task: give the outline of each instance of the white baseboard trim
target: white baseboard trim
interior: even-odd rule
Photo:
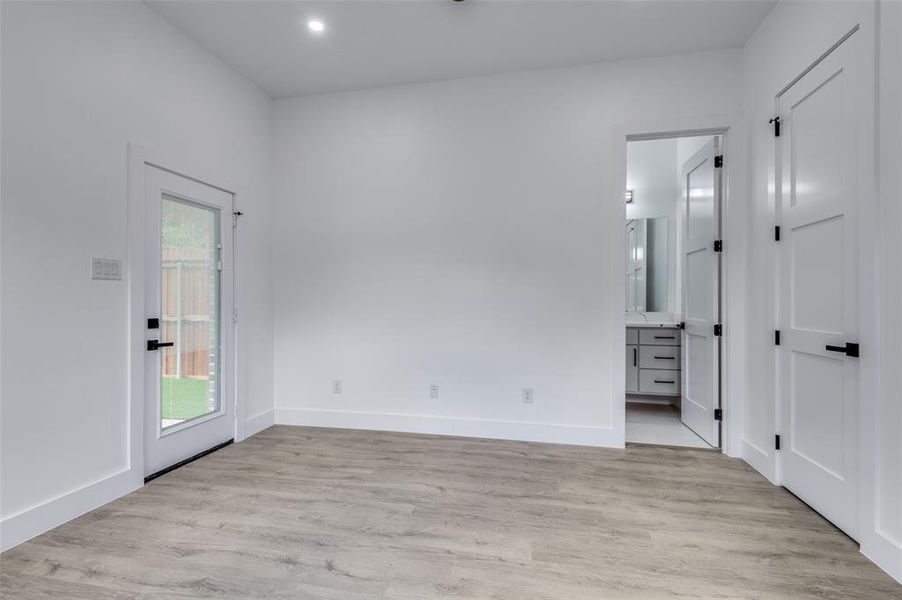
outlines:
[[[617,432],[612,428],[591,427],[585,426],[461,418],[420,415],[292,408],[275,408],[275,423],[285,425],[390,431],[523,441],[617,448],[624,448],[623,432]]]
[[[902,584],[902,545],[877,531],[871,534],[866,536],[860,547],[861,553],[901,584]]]
[[[275,424],[275,413],[274,409],[269,409],[247,419],[244,424],[243,439],[245,439],[254,435]]]
[[[125,469],[40,504],[0,519],[0,551],[4,551],[106,504],[143,486],[143,478],[134,474],[132,469]]]
[[[0,519],[0,551],[4,551],[104,505],[143,486],[143,476],[134,474],[130,468],[118,472],[32,507]],[[270,409],[247,419],[244,428],[244,439],[274,425],[274,410]]]
[[[760,473],[772,483],[778,485],[775,479],[775,474],[773,471],[773,461],[769,455],[761,448],[747,440],[743,439],[741,442],[741,458],[754,469]]]

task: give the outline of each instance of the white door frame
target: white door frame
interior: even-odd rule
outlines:
[[[145,172],[147,166],[152,166],[220,190],[232,195],[232,212],[238,211],[238,195],[235,187],[223,177],[208,177],[207,173],[169,155],[158,155],[139,145],[128,144],[128,191],[127,195],[128,231],[127,277],[129,298],[128,357],[129,418],[128,454],[128,468],[133,485],[138,488],[144,484],[144,434],[145,359],[147,334],[146,323],[147,314],[145,309],[146,287],[145,259],[146,251],[145,241],[147,228],[144,205],[146,201]],[[232,228],[233,250],[232,270],[234,315],[222,317],[232,319],[233,331],[233,349],[231,362],[234,418],[233,428],[235,442],[242,440],[244,417],[238,389],[238,324],[236,316],[238,309],[238,243],[237,228]]]
[[[732,457],[741,456],[743,390],[744,386],[745,340],[745,261],[747,244],[746,219],[748,210],[745,198],[746,156],[744,120],[741,112],[719,115],[664,119],[618,126],[614,130],[613,167],[612,187],[608,195],[609,201],[618,203],[624,224],[626,220],[626,207],[622,196],[626,188],[627,142],[632,141],[690,136],[721,135],[724,158],[721,205],[724,248],[722,259],[722,357],[721,406],[723,411],[721,451]],[[614,303],[608,320],[613,331],[611,353],[613,357],[611,376],[613,393],[612,412],[612,427],[625,440],[625,400],[625,381],[623,375],[625,371],[624,353],[626,321],[622,303]],[[625,263],[625,229],[621,228],[621,236],[606,246],[619,273]],[[616,297],[625,298],[625,277],[618,277]]]

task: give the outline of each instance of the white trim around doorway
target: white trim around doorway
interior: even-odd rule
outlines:
[[[742,457],[742,403],[745,350],[742,340],[745,336],[745,295],[744,264],[748,242],[746,230],[747,204],[745,200],[746,157],[744,119],[740,113],[667,119],[625,124],[615,128],[614,135],[612,187],[608,195],[609,201],[618,202],[625,223],[626,209],[623,199],[627,168],[626,154],[628,141],[708,135],[723,135],[724,164],[722,202],[722,232],[724,243],[722,283],[722,320],[724,324],[722,354],[722,406],[723,410],[722,451],[732,457]],[[614,302],[609,316],[613,332],[611,354],[613,358],[611,376],[614,399],[612,406],[613,429],[625,435],[625,364],[622,349],[625,343],[625,314],[621,303]],[[608,249],[613,257],[612,268],[625,262],[625,240],[621,235]],[[623,278],[619,277],[616,297],[624,297]]]
[[[144,305],[145,297],[145,236],[146,226],[143,205],[146,200],[144,183],[146,166],[151,166],[220,190],[232,196],[232,212],[238,211],[238,196],[235,186],[224,177],[213,177],[183,161],[166,156],[157,155],[146,148],[135,144],[128,145],[128,246],[127,263],[129,302],[128,320],[129,366],[128,370],[129,402],[128,470],[136,488],[143,485],[144,471],[144,359],[146,334]],[[234,425],[234,439],[239,442],[244,436],[244,416],[238,392],[238,321],[232,316],[233,325],[232,383],[235,420]],[[237,228],[232,229],[234,254],[232,278],[235,316],[238,310],[237,269],[238,244]]]

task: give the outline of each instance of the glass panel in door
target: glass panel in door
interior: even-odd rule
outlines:
[[[173,343],[161,352],[161,400],[160,429],[164,430],[217,411],[220,407],[219,365],[220,361],[220,281],[221,275],[219,210],[164,194],[162,199],[161,222],[161,305],[162,309],[161,340]]]

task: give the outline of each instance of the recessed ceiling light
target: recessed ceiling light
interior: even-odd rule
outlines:
[[[314,20],[309,20],[307,24],[309,29],[314,32],[318,33],[324,31],[325,27],[324,23],[322,21],[313,19]]]

